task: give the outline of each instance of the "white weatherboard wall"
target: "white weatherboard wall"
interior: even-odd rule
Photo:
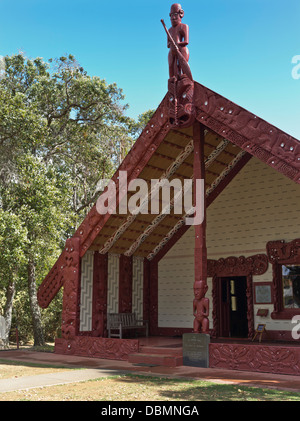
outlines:
[[[119,255],[118,254],[108,254],[108,283],[107,306],[107,313],[117,313],[119,309]],[[133,256],[132,269],[132,312],[135,312],[138,318],[143,319],[143,259]]]
[[[266,253],[266,242],[274,240],[282,240],[289,241],[300,237],[300,186],[253,157],[248,163],[210,206],[207,211],[207,239],[208,258],[217,260],[222,257],[235,256],[249,256],[260,253]],[[159,327],[174,327],[191,328],[193,324],[192,308],[194,273],[194,230],[192,226],[172,248],[159,263],[159,288],[158,299]],[[254,305],[254,315],[258,308],[269,308],[269,316],[262,318],[255,316],[255,325],[260,322],[267,324],[266,328],[270,330],[290,330],[292,326],[289,320],[272,320],[270,314],[273,310],[273,305]],[[270,264],[268,270],[264,275],[254,277],[253,282],[272,282],[272,268]],[[212,329],[212,311],[211,278],[208,282],[209,289],[207,296],[210,300],[210,325]]]
[[[93,276],[94,252],[88,251],[83,257],[81,263],[81,281],[80,304],[80,325],[79,330],[82,332],[92,331],[92,315],[93,293]],[[108,254],[108,281],[107,304],[107,312],[119,312],[119,254]],[[135,312],[139,319],[143,319],[143,259],[138,257],[133,257],[132,270],[132,312]]]

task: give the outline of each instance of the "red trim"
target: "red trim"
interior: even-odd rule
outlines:
[[[128,257],[124,255],[120,255],[119,260],[119,313],[132,313],[132,256]]]
[[[228,343],[209,343],[209,366],[212,368],[221,368],[239,370],[244,370],[252,372],[266,372],[278,374],[300,375],[300,348],[292,344],[280,345],[279,346],[261,343]]]
[[[150,264],[150,283],[149,306],[150,313],[149,324],[149,334],[152,335],[157,335],[158,333],[158,262],[156,261],[151,261]]]
[[[194,265],[194,278],[195,282],[200,280],[207,281],[207,259],[206,236],[206,203],[205,190],[202,198],[204,210],[203,211],[204,217],[202,223],[195,225],[195,230]],[[204,148],[205,137],[204,130],[204,126],[196,122],[193,127],[194,149],[194,198],[195,202],[194,206],[196,206],[196,184],[197,180],[205,180]]]
[[[300,264],[300,239],[296,239],[287,243],[283,240],[277,241],[272,241],[267,243],[267,253],[270,263],[272,263],[273,279],[273,292],[274,310],[271,314],[272,319],[282,319],[291,320],[292,317],[299,314],[299,309],[284,308],[283,298],[282,275],[281,264]]]
[[[95,336],[102,337],[106,336],[105,334],[106,322],[107,306],[108,272],[108,255],[106,254],[103,255],[98,252],[94,252],[94,264],[93,287],[93,293],[92,316],[92,335]]]
[[[128,356],[139,351],[139,341],[132,339],[97,338],[88,336],[76,336],[70,339],[56,338],[55,343],[55,354],[73,355],[116,360],[128,360]]]
[[[68,339],[73,338],[76,334],[78,332],[79,326],[80,307],[78,305],[78,301],[80,294],[80,243],[78,237],[74,237],[67,240],[65,252],[66,252],[65,266],[61,269],[64,282],[63,304],[62,315],[62,334],[63,338]]]
[[[151,318],[150,315],[150,303],[149,299],[150,293],[150,262],[145,258],[144,257],[143,264],[143,320],[148,320],[148,323]]]
[[[300,145],[298,140],[227,99],[200,84],[195,81],[194,88],[194,101],[197,112],[196,119],[221,136],[225,138],[256,157],[287,177],[300,184],[300,161],[297,160],[300,156]]]

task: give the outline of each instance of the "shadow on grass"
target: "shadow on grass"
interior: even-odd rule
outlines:
[[[142,386],[147,386],[155,388],[157,393],[160,395],[162,400],[195,401],[300,401],[300,393],[265,388],[241,386],[237,385],[212,383],[208,381],[164,378],[147,376],[128,375],[124,377],[120,377],[115,381],[120,381],[127,384],[134,383],[138,383]]]
[[[18,366],[22,366],[40,368],[47,368],[60,369],[62,368],[68,370],[78,370],[83,369],[80,367],[72,367],[64,365],[56,364],[58,365],[53,365],[40,363],[36,363],[24,361],[20,361],[3,359],[0,358],[0,364],[3,365]]]

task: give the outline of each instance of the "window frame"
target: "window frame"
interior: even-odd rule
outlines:
[[[272,264],[273,282],[273,294],[274,310],[271,314],[271,319],[282,319],[291,320],[296,315],[300,315],[300,308],[284,308],[283,291],[282,265],[300,265],[300,238],[287,243],[283,240],[279,241],[275,241],[267,243],[267,253],[269,262]]]

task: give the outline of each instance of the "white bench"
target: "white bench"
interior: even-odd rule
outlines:
[[[131,330],[144,329],[147,337],[148,335],[148,321],[142,320],[137,320],[135,313],[107,313],[107,324],[108,336],[109,338],[113,337],[117,337],[122,339],[124,329],[125,330]]]

